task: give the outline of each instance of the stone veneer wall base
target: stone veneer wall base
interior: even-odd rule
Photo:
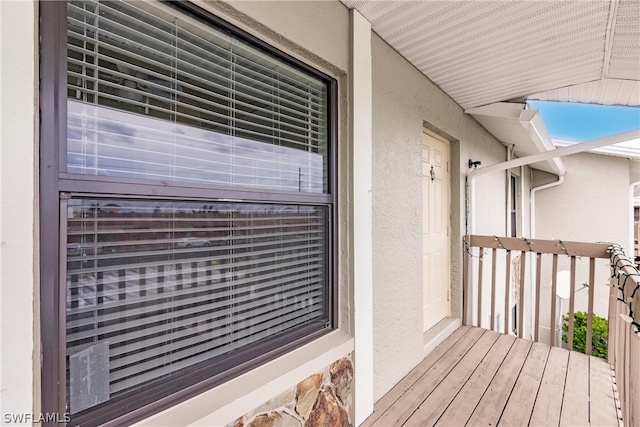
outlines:
[[[259,407],[231,422],[225,427],[351,427],[353,412],[353,385],[354,371],[351,357],[345,357],[330,365],[322,372],[313,374],[290,389],[269,400]]]

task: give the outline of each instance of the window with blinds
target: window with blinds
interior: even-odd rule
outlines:
[[[108,1],[71,1],[68,5],[68,122],[67,167],[69,173],[243,186],[302,192],[327,192],[327,87],[326,83],[225,32],[217,30],[192,16],[181,14],[161,3]]]
[[[326,209],[316,207],[257,204],[181,202],[72,198],[68,204],[67,235],[66,315],[67,355],[71,358],[106,345],[109,354],[100,367],[109,372],[101,377],[110,398],[173,375],[179,371],[233,352],[296,327],[319,322],[324,327],[327,311],[326,266]],[[74,396],[70,387],[71,414],[84,409],[83,395]],[[69,383],[73,384],[75,371],[69,362]]]
[[[66,383],[65,407],[58,411],[71,413],[71,425],[98,425],[141,408],[155,407],[156,401],[169,397],[178,403],[182,389],[206,383],[209,388],[332,330],[335,320],[335,157],[335,131],[331,112],[335,110],[335,81],[197,8],[181,2],[72,0],[65,4],[67,33],[66,80],[58,90],[66,106],[66,114],[60,115],[67,137],[59,141],[58,202],[61,271],[55,273],[60,312],[53,315],[61,324],[58,347],[67,349],[56,375]]]

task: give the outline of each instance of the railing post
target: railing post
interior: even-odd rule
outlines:
[[[471,261],[471,257],[470,253],[471,249],[470,244],[470,236],[466,235],[463,239],[464,259],[463,272],[464,276],[463,283],[463,324],[467,326],[471,324],[471,316],[472,310],[470,299],[470,291],[471,283],[470,277]]]
[[[497,250],[495,247],[492,251],[492,266],[491,299],[491,319],[490,323],[491,327],[491,330],[495,330],[495,316],[496,294],[496,266]]]
[[[505,299],[504,322],[504,333],[509,335],[509,317],[510,311],[511,281],[511,276],[510,278],[511,270],[511,256],[512,254],[511,250],[507,250],[506,266],[505,285]]]
[[[483,272],[484,256],[483,258],[484,248],[480,246],[479,264],[478,272],[477,303],[477,326],[482,328],[482,300],[483,294],[482,290],[483,284]]]
[[[519,296],[518,319],[518,335],[520,338],[524,338],[524,327],[525,291],[526,265],[526,256],[527,252],[521,250],[520,259],[520,273]]]
[[[542,254],[537,252],[536,257],[536,280],[535,287],[536,285],[535,294],[536,299],[535,304],[535,331],[534,340],[540,342],[540,337],[539,333],[540,327],[540,304],[541,282],[541,274]]]

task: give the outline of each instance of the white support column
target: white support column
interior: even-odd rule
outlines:
[[[24,417],[39,412],[39,375],[37,298],[38,293],[37,266],[35,252],[37,236],[36,214],[37,162],[37,72],[38,68],[37,7],[38,3],[34,1],[0,1],[0,130],[0,325],[1,333],[0,356],[0,411],[3,417],[2,424],[31,425],[33,420]]]
[[[351,10],[350,105],[352,154],[351,158],[352,182],[352,207],[349,226],[353,251],[354,321],[355,349],[355,426],[361,424],[373,411],[374,398],[373,393],[373,303],[372,278],[372,97],[371,25],[358,11]]]

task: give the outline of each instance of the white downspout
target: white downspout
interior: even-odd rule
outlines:
[[[535,197],[537,192],[543,190],[561,185],[563,183],[565,174],[564,168],[562,168],[561,173],[558,177],[558,180],[547,184],[531,188],[530,193],[530,238],[532,239],[536,238],[535,205]]]
[[[539,191],[555,187],[560,185],[564,182],[564,178],[566,171],[563,164],[560,162],[558,180],[550,183],[531,188],[530,193],[530,238],[532,239],[536,238],[536,212],[535,207],[536,193]],[[530,276],[530,295],[529,299],[532,303],[531,307],[534,307],[535,303],[535,294],[536,272],[534,268],[529,268]],[[530,310],[530,325],[534,325],[534,310]],[[531,338],[533,338],[533,328],[530,332]],[[529,265],[533,267],[533,260]]]

